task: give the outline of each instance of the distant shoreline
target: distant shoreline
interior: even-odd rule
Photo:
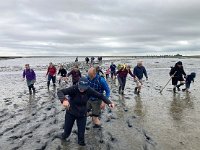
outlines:
[[[183,58],[200,58],[200,55],[186,56],[175,56],[177,55],[173,56],[169,55],[168,57],[168,55],[164,55],[156,56],[157,55],[153,56],[153,55],[151,56],[101,56],[104,57],[121,57],[136,58],[180,58],[178,59]],[[17,57],[13,56],[0,56],[0,60],[12,59],[21,58],[41,58],[56,57],[78,57],[76,56],[15,56]],[[77,56],[80,57],[88,57],[86,56]],[[93,57],[97,57],[99,56],[95,56]],[[90,57],[92,56],[87,56]]]
[[[22,57],[18,57],[12,56],[14,57],[4,56],[6,57],[2,56],[1,55],[0,60],[13,59],[20,58],[24,58]]]

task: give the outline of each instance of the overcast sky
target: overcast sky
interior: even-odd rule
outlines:
[[[146,55],[175,54],[179,53],[185,55],[200,55],[200,0],[0,0],[0,56],[33,55],[68,55],[72,56],[99,55]]]

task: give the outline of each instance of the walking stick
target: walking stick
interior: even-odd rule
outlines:
[[[170,76],[170,78],[163,88],[160,90],[160,92],[161,94],[164,89],[168,84],[171,80],[174,75],[175,75],[177,71],[176,70],[172,76]]]

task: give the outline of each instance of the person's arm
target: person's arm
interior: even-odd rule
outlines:
[[[185,78],[186,74],[183,68],[182,67],[182,72]]]
[[[34,78],[35,82],[36,80],[36,75],[34,71],[35,70],[32,70]]]
[[[49,67],[48,67],[46,75],[47,76],[49,72]]]
[[[65,68],[64,70],[64,74],[67,74],[67,72]]]
[[[130,68],[129,70],[127,70],[130,75],[134,78],[135,78],[135,75],[131,72]]]
[[[55,66],[54,69],[54,77],[56,75],[56,71],[57,71]]]
[[[72,94],[75,89],[74,90],[74,86],[71,86],[71,87],[59,90],[57,93],[57,95],[58,97],[62,104],[63,102],[63,101],[67,100],[65,96],[65,95],[69,95]]]
[[[61,73],[61,69],[60,68],[57,75],[59,75]]]
[[[101,85],[103,89],[104,89],[106,93],[106,97],[109,98],[110,94],[110,89],[105,79],[101,77],[100,80]]]
[[[70,71],[67,75],[68,78],[71,74],[72,76],[72,71],[74,70]]]
[[[96,91],[90,87],[89,87],[87,91],[89,96],[94,97],[95,97],[102,100],[107,104],[112,104],[112,103],[107,97],[100,93]]]
[[[82,76],[80,70],[79,71],[79,76],[81,77]]]
[[[148,78],[147,72],[144,66],[143,68],[143,72],[146,78],[147,80]]]
[[[26,74],[24,69],[23,74],[23,78],[25,78],[25,74]]]

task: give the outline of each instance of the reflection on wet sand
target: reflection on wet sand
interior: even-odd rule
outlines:
[[[145,116],[145,112],[143,108],[143,105],[141,100],[141,96],[139,95],[134,97],[136,103],[135,104],[134,112],[137,116],[141,117]]]
[[[190,93],[188,93],[186,92],[183,98],[182,96],[181,98],[180,94],[173,94],[171,105],[170,110],[170,114],[174,120],[179,121],[181,121],[183,119],[184,115],[183,113],[184,109],[188,108],[191,109],[193,108],[193,102],[191,100]]]

